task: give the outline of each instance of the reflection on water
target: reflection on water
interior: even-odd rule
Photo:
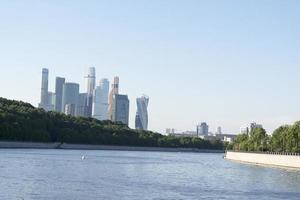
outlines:
[[[57,150],[0,150],[0,199],[62,199],[66,200],[85,199],[110,199],[114,200],[127,199],[141,200],[164,199],[171,200],[186,199],[190,200],[207,199],[254,199],[258,200],[265,199],[300,199],[300,171],[291,171],[283,169],[268,168],[256,166],[237,164],[222,159],[223,154],[172,153],[156,152],[97,151]]]

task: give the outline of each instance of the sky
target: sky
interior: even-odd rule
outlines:
[[[196,124],[204,121],[208,123],[212,132],[220,125],[225,133],[238,133],[240,128],[254,121],[263,125],[269,133],[281,125],[294,122],[300,119],[300,0],[253,0],[249,1],[231,0],[96,0],[48,0],[0,0],[0,97],[25,101],[37,106],[40,100],[41,68],[49,68],[50,90],[54,90],[56,76],[66,77],[67,81],[80,83],[82,92],[86,89],[84,77],[89,67],[96,67],[97,82],[102,78],[108,78],[111,82],[114,76],[120,76],[120,93],[130,95],[130,127],[134,127],[136,107],[135,98],[144,94],[150,96],[149,111],[149,130],[164,132],[166,128],[174,128],[180,131],[195,130]]]

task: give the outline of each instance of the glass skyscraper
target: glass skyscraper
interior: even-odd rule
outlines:
[[[88,117],[92,117],[92,113],[93,99],[93,95],[95,87],[96,81],[96,69],[94,67],[90,67],[88,70],[88,73],[86,77],[85,76],[87,84],[87,89],[86,94],[87,92],[86,101],[86,109],[85,116]]]
[[[135,121],[135,125],[136,129],[148,130],[148,111],[149,97],[145,96],[141,96],[143,97],[137,98],[136,103],[137,101],[137,111]]]
[[[63,86],[65,82],[65,78],[57,77],[56,78],[55,92],[56,94],[55,107],[55,111],[59,112],[63,112],[62,107],[62,102],[63,90]]]
[[[94,92],[93,107],[93,117],[99,120],[107,120],[109,119],[108,114],[108,99],[109,87],[109,83],[108,79],[101,79],[100,82],[99,86],[97,86]]]
[[[114,81],[112,85],[111,91],[109,97],[109,104],[108,111],[109,119],[113,121],[113,101],[114,95],[120,94],[119,93],[119,77],[116,77],[115,76]]]
[[[86,93],[80,93],[78,98],[77,111],[77,116],[86,117],[87,117],[87,104],[88,106],[87,102],[87,98],[88,94]]]
[[[65,83],[63,86],[63,91],[62,106],[62,110],[65,111],[66,107],[67,104],[70,109],[70,107],[75,108],[75,113],[77,112],[76,110],[78,105],[79,93],[79,84],[75,83]]]
[[[124,124],[129,125],[129,100],[127,95],[121,95],[117,94],[113,96],[112,111],[112,121],[118,122],[122,122]]]
[[[47,109],[48,101],[48,83],[49,73],[48,69],[44,68],[42,69],[42,73],[41,90],[41,99],[39,104],[39,108],[44,108],[42,109],[49,110]]]

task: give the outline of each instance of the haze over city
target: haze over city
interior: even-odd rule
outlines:
[[[299,83],[300,69],[300,40],[300,18],[298,1],[223,1],[156,1],[144,1],[89,1],[83,5],[80,1],[47,1],[7,1],[1,3],[0,12],[1,35],[0,40],[1,67],[0,80],[1,87],[0,96],[25,101],[37,106],[40,100],[41,68],[49,68],[50,90],[54,90],[56,76],[65,77],[68,81],[81,83],[81,92],[85,90],[84,77],[89,67],[96,67],[97,85],[101,78],[109,78],[111,83],[114,76],[120,76],[120,92],[130,97],[130,127],[134,127],[136,107],[135,98],[146,93],[150,98],[149,109],[149,130],[164,132],[166,128],[175,128],[179,130],[195,130],[196,124],[203,121],[209,124],[212,132],[220,125],[225,133],[238,133],[240,127],[255,121],[261,124],[270,132],[282,124],[291,123],[300,119]]]

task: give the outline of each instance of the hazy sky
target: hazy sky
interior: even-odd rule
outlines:
[[[197,122],[206,121],[213,132],[217,126],[222,126],[225,133],[237,133],[240,127],[252,121],[262,123],[269,132],[282,124],[300,120],[300,0],[251,0],[246,1],[234,0],[111,0],[80,1],[72,0],[35,0],[0,0],[0,96],[30,102],[37,107],[40,97],[41,68],[45,67],[50,69],[50,90],[54,89],[55,75],[64,76],[69,81],[81,83],[81,91],[85,91],[84,76],[89,66],[96,66],[98,80],[103,77],[111,79],[116,75],[120,76],[120,92],[129,95],[131,101],[130,126],[133,127],[136,108],[135,98],[142,94],[150,95],[149,114],[149,125],[151,130],[162,131],[169,126],[181,130],[194,130]]]

